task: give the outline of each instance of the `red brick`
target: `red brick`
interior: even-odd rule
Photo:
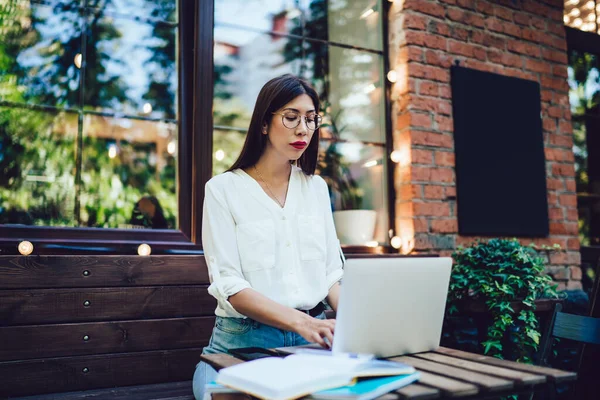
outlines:
[[[566,34],[564,23],[562,23],[548,22],[547,27],[548,32],[549,32],[563,39],[565,38]]]
[[[451,35],[451,29],[449,25],[444,22],[439,21],[435,20],[430,20],[428,24],[428,26],[427,30],[431,33],[440,35],[445,36],[447,37]]]
[[[472,32],[468,30],[461,27],[457,25],[454,25],[450,27],[450,36],[455,39],[466,42],[469,38],[471,33]]]
[[[570,192],[576,192],[576,183],[574,179],[566,179],[565,183],[566,185],[566,190]]]
[[[417,198],[421,198],[421,185],[407,184],[403,184],[399,190],[400,194],[400,198],[406,200],[411,200]]]
[[[567,43],[566,39],[562,38],[552,37],[554,36],[549,36],[548,39],[548,43],[550,46],[562,51],[567,51]]]
[[[433,152],[429,150],[416,149],[412,149],[411,152],[411,160],[413,164],[426,164],[431,165],[433,162]]]
[[[454,152],[450,152],[436,151],[435,154],[435,164],[439,166],[445,166],[454,167],[455,165],[455,156]]]
[[[514,14],[514,21],[518,24],[525,26],[529,26],[531,21],[529,15],[518,12],[517,12],[515,13]]]
[[[558,128],[560,133],[567,134],[572,134],[572,126],[571,121],[564,120],[560,120],[559,123]]]
[[[479,15],[468,11],[464,11],[460,9],[454,8],[448,8],[447,12],[447,16],[450,20],[462,23],[468,26],[474,26],[479,28],[483,28],[485,26],[485,22],[483,18]]]
[[[494,6],[488,2],[483,0],[478,0],[477,3],[476,7],[479,12],[489,15],[493,15],[494,11]]]
[[[416,202],[413,204],[414,214],[416,216],[425,216],[446,217],[450,216],[450,211],[449,204],[440,202],[432,203],[420,203]]]
[[[430,65],[437,66],[445,68],[449,68],[452,63],[452,59],[446,52],[442,52],[433,50],[427,50],[425,53],[425,59],[426,63]]]
[[[566,226],[562,223],[550,223],[550,234],[553,235],[566,235],[567,231]]]
[[[435,199],[439,200],[444,199],[444,188],[443,186],[435,185],[424,185],[424,198],[427,199]]]
[[[582,290],[582,283],[581,281],[577,281],[571,280],[573,281],[568,281],[566,287],[567,290]]]
[[[451,115],[452,113],[452,107],[451,102],[439,99],[437,101],[437,112],[442,115]]]
[[[552,174],[555,176],[574,176],[575,172],[574,165],[570,164],[553,164],[552,167]]]
[[[453,170],[449,168],[439,168],[416,166],[412,166],[411,176],[413,181],[434,182],[446,183],[450,183],[454,181],[454,177]]]
[[[542,76],[540,80],[541,86],[545,88],[549,88],[566,93],[568,92],[568,85],[567,80],[564,79],[554,78],[547,76]]]
[[[408,11],[404,15],[404,29],[415,29],[423,31],[426,30],[428,19],[427,17]]]
[[[548,178],[547,181],[547,189],[550,190],[562,190],[564,189],[564,185],[563,180],[559,179]]]
[[[498,19],[494,17],[488,17],[485,21],[486,27],[488,30],[499,33],[504,33],[504,27],[503,22]]]
[[[416,62],[422,61],[423,57],[423,51],[421,47],[415,46],[404,46],[399,49],[397,60],[397,63],[401,65],[407,64],[410,61],[418,61]]]
[[[448,148],[453,148],[453,141],[451,136],[443,134],[426,131],[413,130],[411,133],[411,140],[413,145],[418,145],[439,147]]]
[[[556,267],[558,266],[551,266],[546,268],[548,273],[552,276],[554,280],[565,280],[569,279],[569,275],[568,277],[569,272],[568,268],[567,268],[563,266]]]
[[[404,0],[404,10],[414,10],[426,14],[438,17],[445,17],[445,7],[437,2],[434,2],[426,0]]]
[[[475,47],[473,45],[460,42],[452,40],[448,40],[448,52],[454,54],[462,55],[468,57],[473,57],[473,51]]]
[[[548,118],[543,118],[542,122],[543,124],[543,129],[550,132],[555,132],[557,128],[556,120]]]
[[[433,98],[414,95],[408,98],[408,102],[407,107],[410,110],[417,110],[429,112],[437,112],[439,106],[438,104],[438,100]]]
[[[554,252],[550,253],[550,263],[555,265],[576,264],[580,264],[581,260],[580,253],[576,252],[558,251],[560,252]]]
[[[452,97],[451,94],[451,89],[450,85],[446,84],[442,85],[440,85],[440,91],[439,96],[442,98],[449,99]]]
[[[418,87],[418,93],[422,95],[431,96],[438,96],[439,94],[439,84],[434,82],[428,81],[421,81]]]
[[[405,40],[408,45],[416,45],[436,49],[446,50],[447,45],[446,43],[446,39],[437,35],[431,34],[427,32],[421,31],[414,31],[410,30],[405,32]]]
[[[521,37],[521,29],[518,25],[507,22],[503,22],[504,26],[504,33],[510,36],[511,36],[519,38]]]
[[[557,118],[562,118],[563,116],[563,109],[560,107],[553,106],[548,108],[548,114],[550,117]]]
[[[456,188],[455,186],[447,187],[449,186],[445,187],[445,195],[447,199],[450,198],[456,198]]]
[[[564,206],[571,207],[577,207],[577,199],[576,195],[572,194],[565,194],[559,196],[559,203]]]
[[[402,130],[411,126],[411,116],[409,112],[406,112],[401,115],[398,116],[396,122],[396,129],[398,130]]]
[[[450,80],[449,70],[437,67],[418,64],[414,63],[410,63],[408,66],[408,71],[409,77],[426,79],[434,81],[445,82],[449,82]]]
[[[436,115],[435,117],[435,121],[437,124],[437,129],[441,131],[452,132],[453,130],[453,122],[452,118],[440,115]]]
[[[485,32],[478,30],[472,31],[471,40],[472,42],[483,45],[483,46],[496,48],[501,50],[505,50],[506,46],[506,40],[502,37],[489,34]]]
[[[532,59],[527,58],[525,64],[525,68],[531,71],[536,72],[548,74],[552,73],[551,72],[551,66],[549,63]]]
[[[581,280],[582,278],[582,272],[580,267],[578,266],[570,266],[569,269],[570,269],[570,273],[571,279],[576,280]]]
[[[427,128],[431,128],[432,122],[431,113],[411,112],[411,127]]]
[[[563,147],[571,149],[573,145],[573,141],[572,136],[568,136],[555,134],[551,134],[547,136],[549,137],[549,143],[555,146]]]
[[[551,205],[558,205],[558,197],[556,194],[549,192],[548,193],[547,197],[548,201],[548,204]]]
[[[540,50],[539,46],[534,45],[517,40],[507,40],[507,48],[509,51],[534,57],[540,57]]]
[[[458,6],[462,8],[473,10],[473,11],[476,10],[475,1],[471,0],[458,0],[457,3]]]
[[[580,249],[580,243],[579,239],[573,238],[567,240],[567,244],[566,248],[569,250],[574,250],[579,251]]]
[[[565,51],[561,51],[548,49],[542,49],[542,57],[547,60],[556,62],[560,64],[565,64],[565,66],[568,62],[568,59],[567,54]]]
[[[543,31],[547,30],[546,29],[546,20],[537,16],[537,15],[541,15],[541,13],[534,13],[535,16],[531,16],[530,20],[532,25],[537,29]]]
[[[535,81],[537,80],[537,76],[531,73],[524,71],[520,69],[509,68],[505,68],[503,72],[504,72],[504,75],[513,77],[517,77],[523,79]]]
[[[414,231],[417,232],[429,232],[428,219],[426,218],[415,218],[413,219],[413,223]]]
[[[556,65],[552,67],[552,74],[559,77],[564,78],[566,79],[568,76],[568,70],[566,65]]]
[[[431,232],[436,233],[454,233],[458,232],[458,224],[456,219],[452,219],[438,220],[435,219],[431,221]]]
[[[575,208],[569,208],[565,211],[567,211],[567,218],[565,218],[569,221],[578,221],[578,210]]]
[[[495,15],[498,17],[504,20],[511,21],[513,20],[513,14],[512,10],[502,7],[496,6],[494,7]]]
[[[551,207],[550,209],[549,207],[549,219],[555,221],[559,221],[563,220],[564,216],[562,208],[555,207]]]

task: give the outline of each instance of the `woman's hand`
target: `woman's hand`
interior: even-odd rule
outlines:
[[[328,319],[324,320],[307,316],[296,324],[294,331],[310,342],[316,343],[325,348],[330,348],[333,342],[333,334],[334,334],[336,319]]]

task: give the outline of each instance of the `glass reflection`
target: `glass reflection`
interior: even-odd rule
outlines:
[[[75,155],[77,128],[77,115],[70,113],[50,113],[18,108],[0,107],[0,224],[14,224],[60,226],[76,226],[75,205]]]
[[[384,146],[375,146],[367,145],[357,142],[348,142],[344,143],[326,140],[321,140],[318,162],[317,173],[324,178],[329,187],[333,211],[352,210],[373,210],[377,212],[377,219],[374,240],[380,243],[387,243],[388,215],[385,150]]]
[[[285,51],[290,43],[299,47],[301,42],[296,40],[235,29],[215,27],[214,62],[214,92],[213,115],[215,126],[229,126],[247,129],[259,91],[268,80],[286,73],[299,74],[301,59],[290,59],[286,57]]]
[[[177,136],[176,125],[168,123],[86,115],[84,122],[82,181],[82,190],[80,198],[81,210],[81,225],[92,227],[127,228],[143,227],[156,229],[177,228],[177,195],[176,191],[177,173],[175,152]]]
[[[383,49],[381,15],[382,5],[380,0],[300,0],[300,7],[304,13],[306,20],[304,28],[304,36],[315,38],[331,42],[380,51]]]
[[[115,18],[99,13],[88,15],[89,36],[86,47],[85,60],[86,65],[84,101],[86,109],[112,111],[155,118],[175,118],[177,85],[176,56],[176,40],[177,30],[169,25],[160,23],[154,24],[142,21],[123,18]]]
[[[216,130],[215,129],[213,137],[213,176],[224,172],[231,167],[240,154],[246,136],[245,132]]]
[[[28,1],[14,1],[14,7],[0,6],[0,33],[1,37],[0,54],[0,99],[16,102],[26,102],[63,107],[73,107],[78,104],[79,70],[74,62],[75,56],[81,52],[81,20],[76,9],[66,9],[60,4],[50,6],[32,3]]]
[[[115,13],[121,16],[131,16],[141,18],[152,19],[162,21],[177,22],[177,0],[92,0],[85,0],[88,7],[97,8],[104,8],[110,13]]]
[[[262,31],[276,32],[281,34],[294,33],[300,35],[296,29],[301,29],[302,14],[296,1],[290,0],[286,1],[278,0],[256,0],[252,1],[242,0],[220,0],[215,2],[215,25],[232,25]]]

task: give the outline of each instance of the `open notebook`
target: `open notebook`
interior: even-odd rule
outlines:
[[[410,375],[415,372],[414,368],[402,363],[364,358],[352,358],[344,356],[336,356],[298,353],[283,358],[277,357],[269,357],[251,361],[222,369],[217,376],[216,383],[247,393],[259,398],[276,400],[297,398],[324,390],[351,385],[356,378],[363,377]]]

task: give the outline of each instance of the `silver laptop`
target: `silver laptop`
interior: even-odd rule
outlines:
[[[411,257],[407,258],[363,258],[346,260],[337,313],[332,352],[337,353],[360,353],[384,357],[396,356],[433,350],[439,346],[452,263],[452,259],[447,257],[435,257],[422,258]],[[293,348],[281,348],[280,350],[294,352]],[[303,347],[315,348],[315,344]]]

